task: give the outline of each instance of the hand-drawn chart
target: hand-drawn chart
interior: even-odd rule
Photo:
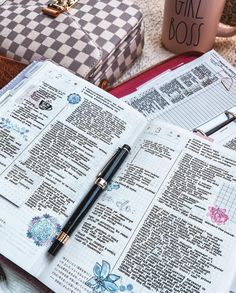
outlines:
[[[215,206],[219,207],[226,210],[226,213],[229,217],[229,221],[236,223],[236,187],[235,189],[232,185],[224,184],[223,184],[219,191],[219,192],[215,201]]]

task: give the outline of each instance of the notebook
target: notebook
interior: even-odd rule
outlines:
[[[182,293],[229,292],[235,273],[236,218],[235,153],[209,141],[199,135],[162,121],[149,121],[126,103],[49,61],[44,61],[32,65],[3,90],[0,99],[0,230],[1,234],[0,253],[35,277],[55,292],[88,293],[115,292],[139,293],[164,292]],[[113,154],[122,144],[129,144],[132,151],[109,185],[56,257],[50,257],[47,252],[54,239],[69,216],[94,182],[98,173]]]
[[[149,120],[157,118],[180,126],[186,129],[197,131],[202,134],[210,136],[213,140],[213,133],[221,129],[220,136],[227,135],[229,144],[234,148],[232,142],[233,138],[229,133],[233,135],[234,121],[236,110],[235,106],[236,86],[236,69],[218,54],[213,50],[187,63],[183,58],[183,65],[173,70],[165,70],[161,75],[142,84],[139,84],[136,89],[133,89],[131,93],[126,94],[123,98],[126,102],[142,113]],[[112,92],[122,97],[122,92],[119,94],[119,87]],[[214,138],[218,143],[223,142],[214,133]],[[228,146],[228,144],[224,138],[224,144]],[[189,58],[195,58],[190,53]],[[232,130],[226,131],[221,128],[228,129]]]

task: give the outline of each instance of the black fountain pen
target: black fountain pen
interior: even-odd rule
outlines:
[[[49,255],[55,256],[59,250],[66,242],[79,224],[86,215],[98,197],[107,186],[110,181],[121,165],[129,153],[131,149],[129,145],[125,144],[124,143],[123,147],[119,148],[112,158],[109,161],[106,165],[97,176],[95,183],[82,200],[76,209],[70,217],[60,233],[55,240],[48,251]]]

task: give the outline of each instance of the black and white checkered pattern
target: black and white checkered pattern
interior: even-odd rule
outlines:
[[[142,15],[138,8],[134,5],[127,1],[115,0],[80,0],[77,5],[67,12],[60,15],[55,19],[45,15],[41,11],[43,7],[50,2],[44,0],[7,0],[0,8],[0,54],[25,62],[29,62],[44,57],[52,60],[71,70],[77,74],[94,82],[98,83],[103,78],[110,80],[116,79],[120,74],[137,56],[141,51],[143,42]]]
[[[135,30],[122,44],[122,46],[118,47],[113,53],[111,57],[98,68],[94,72],[89,79],[92,83],[97,84],[102,80],[108,80],[111,84],[116,81],[119,76],[123,73],[142,52],[143,47],[144,43],[144,28],[142,25],[139,30]]]

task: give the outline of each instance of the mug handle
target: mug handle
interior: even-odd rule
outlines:
[[[222,24],[224,23],[219,23],[217,34],[217,37],[231,37],[235,35],[236,35],[236,26],[234,27],[228,25]]]

